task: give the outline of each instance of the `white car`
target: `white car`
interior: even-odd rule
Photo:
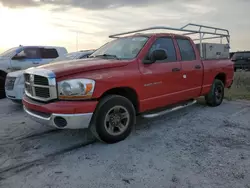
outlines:
[[[50,62],[56,58],[60,57],[65,54],[67,53],[67,52],[66,48],[57,46],[18,46],[20,47],[15,47],[8,50],[0,54],[0,98],[4,98],[5,96],[5,92],[4,88],[6,76],[9,72],[11,72],[19,70],[24,70],[31,67],[34,67],[49,63]]]
[[[22,103],[22,100],[24,92],[24,74],[23,76],[24,70],[20,70],[18,71],[12,72],[7,74],[5,85],[5,91],[7,98],[8,98],[14,102],[18,103]],[[85,50],[87,51],[83,51],[68,53],[62,56],[57,58],[49,63],[52,63],[60,61],[77,59],[81,59],[86,58],[94,52],[94,50]]]

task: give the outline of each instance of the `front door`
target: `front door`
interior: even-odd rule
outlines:
[[[176,50],[173,41],[172,37],[160,37],[155,40],[150,49],[146,58],[156,49],[162,49],[166,51],[167,55],[167,59],[161,61],[157,61],[152,64],[145,64],[141,63],[139,68],[142,75],[143,93],[141,104],[141,109],[144,111],[150,109],[161,107],[178,102],[179,98],[176,97],[176,95],[181,89],[180,83],[182,78],[181,73],[181,63],[177,59]]]
[[[42,61],[40,53],[40,48],[36,47],[28,47],[24,48],[12,58],[11,63],[11,65],[12,71],[17,70],[21,70],[26,69],[32,67],[38,66],[40,65]]]

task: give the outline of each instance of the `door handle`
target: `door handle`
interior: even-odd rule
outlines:
[[[200,65],[196,65],[195,68],[196,69],[201,69],[201,66]]]
[[[31,62],[34,64],[39,64],[39,62]]]
[[[173,67],[172,72],[177,72],[181,70],[178,68],[174,68]]]

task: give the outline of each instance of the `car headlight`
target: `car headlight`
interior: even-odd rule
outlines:
[[[18,84],[24,84],[24,75],[20,75],[22,76],[19,76],[18,80]]]
[[[71,80],[66,80],[59,82],[58,83],[58,93],[59,99],[84,99],[92,97],[93,91],[94,93],[95,82],[94,80],[88,79],[69,79]]]

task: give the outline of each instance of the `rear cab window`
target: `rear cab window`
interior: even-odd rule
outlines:
[[[44,59],[54,59],[58,57],[59,57],[57,50],[53,48],[41,48],[41,58]]]
[[[178,38],[176,39],[180,52],[182,62],[183,61],[191,61],[196,60],[196,57],[194,49],[189,39],[182,39]]]

